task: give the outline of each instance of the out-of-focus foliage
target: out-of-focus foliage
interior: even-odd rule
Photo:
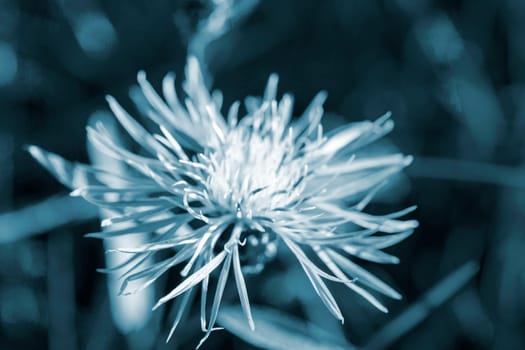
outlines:
[[[401,302],[388,302],[390,315],[383,315],[338,286],[332,286],[346,318],[342,328],[322,307],[297,264],[286,260],[267,266],[267,273],[247,280],[251,303],[287,310],[292,317],[329,333],[328,344],[382,345],[406,349],[483,348],[525,348],[525,238],[524,145],[525,119],[525,6],[522,1],[344,0],[335,1],[293,0],[262,0],[241,19],[228,24],[228,30],[208,47],[205,54],[212,85],[222,89],[226,106],[239,96],[258,95],[271,71],[280,74],[280,90],[294,92],[296,110],[303,110],[317,91],[324,88],[329,94],[324,123],[334,128],[344,122],[371,119],[391,109],[397,127],[390,139],[402,152],[415,155],[415,163],[407,170],[410,179],[401,178],[370,208],[382,214],[397,205],[418,203],[416,216],[421,225],[416,234],[391,250],[403,263],[379,270],[372,264],[363,264],[405,294]],[[189,316],[176,341],[164,344],[173,315],[154,316],[146,329],[123,336],[116,330],[111,317],[105,277],[94,270],[105,265],[102,244],[82,237],[83,233],[98,230],[97,212],[63,197],[67,193],[22,150],[25,143],[39,144],[70,159],[87,160],[84,127],[91,115],[107,109],[103,96],[109,92],[123,102],[139,68],[145,70],[156,87],[169,69],[181,76],[192,35],[218,2],[190,0],[128,1],[27,1],[1,0],[0,5],[0,309],[0,349],[41,349],[45,343],[51,349],[74,349],[145,348],[166,349],[194,347],[201,335],[197,312]],[[229,332],[214,332],[203,348],[250,349],[254,347]],[[322,332],[293,332],[322,339]],[[233,300],[236,295],[227,289],[223,298]]]

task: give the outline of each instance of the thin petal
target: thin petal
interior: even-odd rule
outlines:
[[[112,111],[121,124],[135,141],[154,155],[160,154],[166,158],[175,160],[171,154],[160,144],[155,140],[153,136],[128,114],[122,107],[113,97],[108,95],[106,99]]]
[[[201,347],[204,342],[209,336],[214,329],[214,326],[216,322],[223,294],[229,274],[232,258],[232,254],[229,252],[223,264],[216,289],[216,290],[212,307],[209,325],[205,336],[202,338],[197,347],[197,349]]]
[[[322,280],[316,273],[311,270],[311,268],[304,264],[300,261],[302,267],[310,281],[316,292],[323,302],[328,309],[335,317],[343,322],[344,319],[340,310],[333,296],[326,285]]]
[[[242,308],[251,330],[255,330],[255,325],[253,319],[245,281],[241,268],[238,247],[236,244],[233,249],[233,266],[236,283]]]
[[[381,311],[387,313],[388,311],[386,307],[381,303],[372,295],[368,292],[354,283],[346,283],[344,284],[364,298],[374,306]],[[347,277],[342,270],[321,250],[318,254],[321,259],[334,274],[342,278]]]
[[[183,316],[188,307],[191,303],[192,298],[194,290],[192,289],[188,291],[180,298],[179,304],[174,307],[177,312],[175,319],[171,328],[168,336],[166,340],[166,344],[170,340],[173,335]]]
[[[333,258],[340,267],[349,275],[357,278],[359,282],[368,286],[385,295],[390,297],[394,299],[401,299],[402,297],[399,293],[378,278],[372,274],[351,261],[350,259],[347,259],[337,253],[333,251],[328,250],[328,255]]]
[[[225,250],[217,255],[206,264],[198,270],[188,277],[169,293],[160,299],[157,303],[153,308],[153,311],[170,300],[190,289],[203,280],[205,277],[210,275],[224,260],[226,255]]]
[[[86,165],[70,162],[55,154],[44,150],[39,147],[31,145],[26,148],[32,156],[45,168],[63,184],[70,188],[76,188],[89,185],[94,182],[99,182],[94,179],[93,173],[93,169]]]
[[[99,238],[109,238],[123,235],[132,234],[146,233],[150,233],[159,229],[163,227],[169,226],[173,224],[173,218],[169,218],[161,220],[148,222],[137,225],[130,227],[121,229],[109,230],[93,233],[89,233],[85,235],[86,237]]]
[[[133,294],[141,291],[149,286],[159,278],[163,274],[169,269],[187,259],[191,256],[191,247],[188,247],[178,252],[174,257],[173,257],[162,262],[160,262],[151,266],[146,269],[130,275],[126,278],[122,282],[119,294],[124,295]],[[125,292],[129,283],[141,279],[145,279],[140,282],[140,286],[131,291]]]

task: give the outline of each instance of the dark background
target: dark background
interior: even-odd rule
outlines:
[[[414,216],[422,223],[415,235],[390,250],[401,258],[399,266],[364,265],[391,283],[405,296],[402,301],[386,301],[391,313],[383,316],[344,288],[333,288],[347,320],[342,328],[348,341],[359,346],[375,341],[384,346],[401,349],[525,349],[525,171],[523,167],[525,120],[525,1],[472,0],[456,1],[409,0],[382,1],[360,0],[319,1],[307,0],[261,0],[258,6],[209,47],[206,56],[214,87],[223,91],[227,106],[236,99],[261,94],[269,73],[280,74],[280,90],[294,93],[296,114],[303,110],[318,90],[328,90],[324,124],[329,128],[347,121],[374,119],[390,109],[397,126],[388,139],[404,153],[415,155],[415,161],[402,179],[371,208],[379,212],[393,211],[415,203],[419,207]],[[26,144],[36,144],[71,159],[87,162],[84,128],[91,114],[106,109],[104,95],[109,92],[130,107],[127,91],[141,68],[157,88],[164,74],[173,69],[181,83],[189,42],[199,23],[213,8],[207,1],[87,1],[0,1],[0,5],[0,213],[0,277],[0,349],[108,349],[145,347],[141,335],[121,336],[112,325],[103,275],[94,271],[105,263],[101,242],[82,237],[99,226],[90,207],[63,198],[68,193],[22,149]],[[335,332],[318,299],[293,294],[279,264],[269,266],[263,275],[250,280],[248,287],[255,303],[272,305]],[[193,348],[201,336],[199,326],[191,320],[181,328],[182,340],[165,345],[166,326],[160,315],[148,331],[156,349]],[[253,347],[224,330],[212,335],[204,349],[226,348],[249,349]],[[477,274],[459,268],[468,262],[480,268]],[[84,13],[95,13],[98,17],[85,19]],[[387,324],[394,330],[380,332]],[[399,318],[407,310],[416,310]]]

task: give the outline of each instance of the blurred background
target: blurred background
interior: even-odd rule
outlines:
[[[25,152],[24,145],[37,144],[68,159],[88,162],[84,129],[91,117],[109,112],[103,97],[109,92],[129,108],[128,88],[135,83],[137,70],[144,69],[157,89],[165,73],[175,70],[180,84],[187,55],[192,53],[206,63],[208,83],[224,92],[225,105],[249,95],[261,94],[270,72],[280,74],[280,90],[294,93],[296,114],[303,110],[318,90],[329,92],[324,123],[329,129],[346,122],[376,118],[391,109],[396,126],[388,144],[416,158],[405,174],[372,207],[372,211],[385,213],[416,203],[419,208],[413,216],[422,223],[414,235],[388,251],[402,259],[399,265],[380,266],[363,262],[364,266],[392,284],[405,298],[401,301],[385,301],[391,312],[383,315],[342,286],[332,286],[346,319],[343,326],[331,318],[296,264],[277,262],[247,281],[252,304],[286,311],[290,316],[260,308],[262,335],[314,343],[311,348],[355,347],[406,349],[525,349],[525,1],[516,0],[388,0],[290,0],[207,0],[107,1],[99,0],[0,0],[0,349],[193,349],[202,335],[197,316],[191,314],[170,343],[165,344],[170,315],[157,311],[143,328],[125,334],[113,323],[105,276],[95,271],[105,265],[103,243],[82,236],[99,229],[98,211],[74,197]],[[253,349],[268,346],[249,338],[242,330],[215,332],[202,348]],[[222,322],[236,324],[234,311]],[[224,299],[236,300],[231,292]]]

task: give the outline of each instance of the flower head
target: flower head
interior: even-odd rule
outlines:
[[[393,127],[389,112],[375,121],[349,124],[325,134],[321,124],[325,93],[319,93],[300,118],[292,120],[293,97],[287,94],[276,100],[277,75],[270,76],[263,98],[246,98],[244,118],[238,118],[240,104],[236,102],[229,108],[226,119],[221,115],[222,95],[216,91],[210,94],[204,85],[197,60],[189,58],[184,87],[187,97],[181,105],[174,88],[174,74],[168,74],[163,81],[163,99],[149,83],[143,71],[138,74],[139,88],[132,95],[133,100],[156,126],[154,133],[150,133],[134,119],[111,97],[107,98],[110,108],[120,123],[143,150],[140,154],[132,152],[115,143],[103,124],[88,128],[88,139],[98,150],[126,165],[129,170],[124,174],[116,174],[86,165],[72,164],[57,156],[33,146],[29,148],[32,155],[66,185],[74,189],[72,195],[81,196],[90,202],[113,211],[116,215],[103,221],[104,231],[87,235],[106,239],[129,234],[152,233],[150,242],[140,247],[118,249],[131,255],[124,265],[128,269],[123,278],[122,293],[136,292],[148,286],[169,269],[179,266],[182,281],[158,301],[156,308],[177,297],[179,310],[170,337],[193,297],[195,287],[201,285],[201,322],[207,337],[214,328],[228,275],[233,273],[242,308],[251,328],[255,327],[251,314],[245,279],[246,274],[260,272],[268,261],[274,258],[278,249],[287,250],[296,257],[319,297],[333,315],[343,321],[343,316],[324,280],[341,282],[382,311],[387,310],[365,287],[393,298],[400,298],[399,293],[355,263],[353,257],[380,263],[396,263],[398,259],[380,250],[405,239],[417,225],[417,221],[398,219],[415,208],[381,216],[367,214],[363,210],[385,181],[410,163],[411,157],[395,154],[371,157],[360,156],[359,149],[388,133]],[[217,274],[218,279],[209,316],[206,304],[210,276]],[[140,264],[160,251],[170,251],[172,256],[147,267]],[[130,282],[141,279],[142,283],[133,290],[129,290]]]

